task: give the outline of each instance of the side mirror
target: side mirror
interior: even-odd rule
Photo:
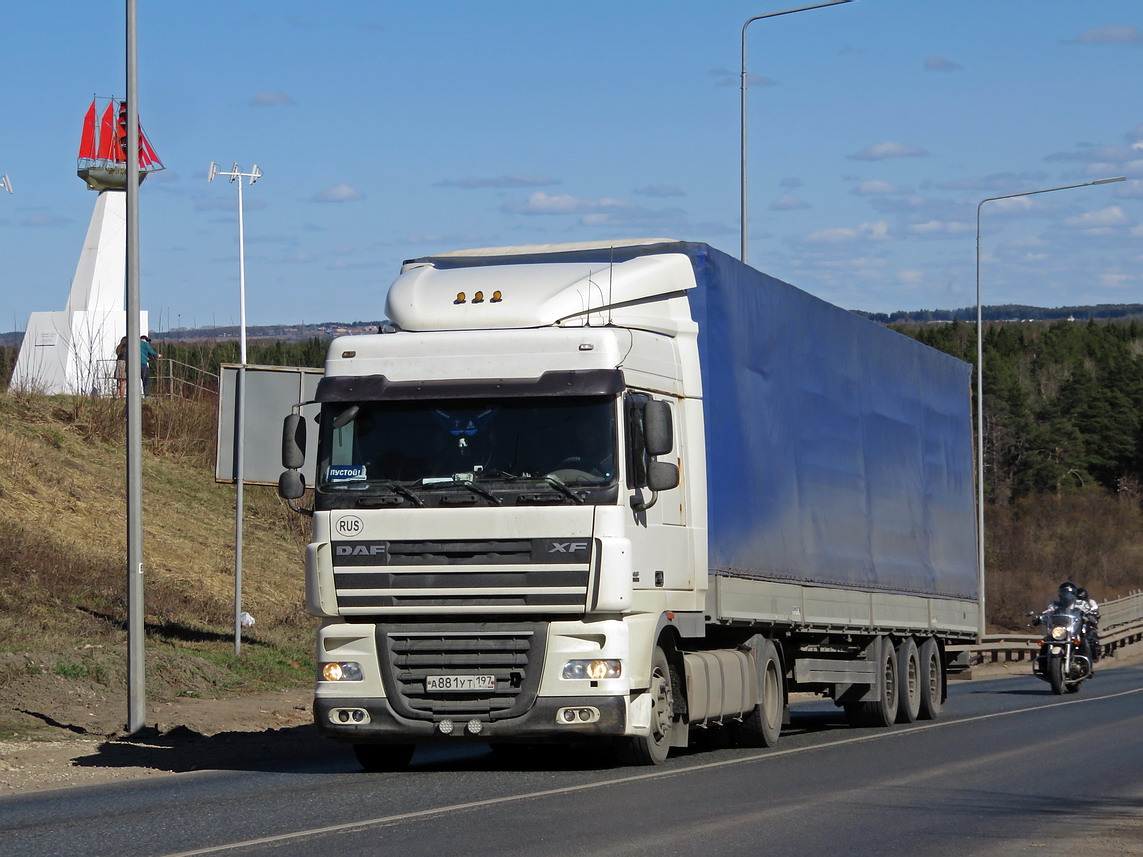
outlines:
[[[278,485],[278,493],[281,498],[287,500],[295,500],[304,496],[306,486],[304,478],[300,471],[296,469],[290,469],[283,472],[279,478]]]
[[[673,424],[669,405],[663,400],[651,400],[646,403],[644,411],[644,441],[648,455],[655,456],[667,454],[673,449]]]
[[[653,492],[667,491],[677,487],[679,483],[679,472],[677,464],[655,461],[650,463],[647,474],[648,488]]]
[[[282,466],[289,469],[297,470],[303,467],[305,462],[306,428],[304,420],[300,414],[290,414],[285,418],[283,426],[282,449]]]

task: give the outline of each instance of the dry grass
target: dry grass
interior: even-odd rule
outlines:
[[[1023,499],[1009,507],[990,506],[986,511],[986,534],[987,606],[990,624],[1000,629],[1019,629],[1027,625],[1026,610],[1041,610],[1053,597],[1060,582],[1070,579],[1087,588],[1099,603],[1143,588],[1143,513],[1136,498],[1128,495],[1113,495],[1098,489],[1075,494],[1043,495]]]
[[[115,400],[12,394],[0,397],[0,498],[6,510],[0,522],[0,652],[65,652],[92,645],[115,645],[122,640],[126,617],[126,488],[123,402]],[[217,640],[221,650],[233,623],[235,514],[234,486],[216,484],[213,479],[214,403],[147,400],[144,411],[143,524],[145,619],[151,641],[176,646],[191,640],[197,657],[203,639]],[[258,622],[250,637],[288,652],[290,662],[312,648],[313,621],[305,615],[302,558],[305,528],[270,489],[249,486],[245,493],[243,577],[243,606]]]

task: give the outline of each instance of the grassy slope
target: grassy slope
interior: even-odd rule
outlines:
[[[126,692],[126,477],[122,402],[8,394],[0,397],[0,631],[0,739],[26,730],[28,708],[41,712],[40,720],[55,719],[52,695],[118,695]],[[258,622],[246,634],[242,657],[233,655],[235,489],[213,482],[214,403],[147,400],[144,415],[144,572],[148,699],[218,695],[304,685],[312,681],[312,620],[305,613],[301,556],[307,523],[284,507],[271,489],[249,487],[246,492],[243,606]]]

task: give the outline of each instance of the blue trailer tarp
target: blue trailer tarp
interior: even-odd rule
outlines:
[[[714,572],[864,589],[975,599],[977,588],[970,365],[759,272],[706,245],[686,245],[699,285],[690,295],[693,317],[698,324],[708,462],[709,560]]]

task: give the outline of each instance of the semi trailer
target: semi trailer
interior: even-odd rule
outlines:
[[[742,746],[770,746],[788,721],[790,693],[811,692],[831,699],[855,725],[880,726],[939,716],[954,655],[946,647],[976,639],[978,586],[969,365],[768,276],[705,244],[664,239],[462,250],[408,261],[388,291],[385,322],[377,333],[334,338],[315,397],[320,410],[312,422],[296,409],[285,420],[280,494],[292,503],[313,488],[312,537],[305,554],[307,609],[319,618],[314,716],[321,733],[351,744],[366,770],[402,768],[421,743],[470,741],[494,744],[610,740],[629,763],[657,764],[703,729],[724,729]],[[308,423],[317,433],[317,465],[312,487],[302,474]]]

